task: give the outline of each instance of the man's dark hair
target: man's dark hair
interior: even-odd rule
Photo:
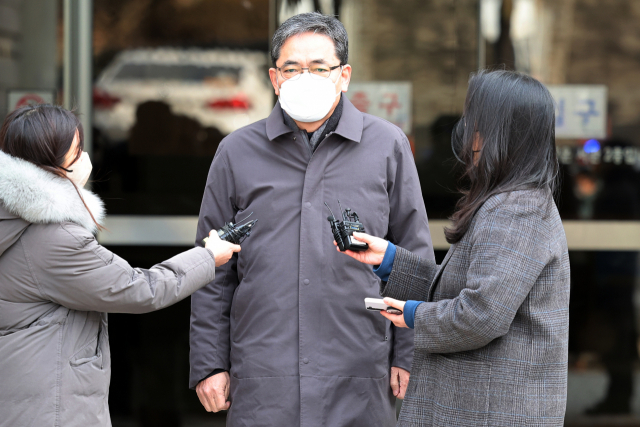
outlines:
[[[336,55],[340,61],[340,65],[347,65],[348,57],[348,35],[342,23],[335,16],[326,15],[316,12],[295,15],[283,22],[275,32],[272,40],[271,57],[274,67],[279,58],[282,46],[290,37],[309,32],[328,36],[333,42],[335,47]]]
[[[556,192],[559,166],[556,156],[555,135],[555,111],[553,99],[546,87],[530,76],[512,71],[483,71],[471,75],[463,116],[456,126],[452,142],[454,153],[465,165],[463,180],[468,184],[461,191],[463,196],[459,201],[452,217],[453,225],[445,230],[447,241],[452,244],[460,241],[469,228],[475,214],[489,198],[499,193],[532,188],[547,189],[552,193]],[[476,137],[480,139],[481,147],[478,159],[474,162],[474,141]]]

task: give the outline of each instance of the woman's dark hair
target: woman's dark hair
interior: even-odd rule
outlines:
[[[463,181],[467,182],[452,218],[453,225],[445,230],[447,241],[453,243],[459,242],[467,231],[476,212],[490,197],[503,192],[532,188],[548,189],[555,195],[559,167],[556,156],[555,137],[555,111],[553,99],[545,86],[530,76],[512,71],[499,70],[495,71],[479,71],[471,76],[462,118],[455,127],[452,138],[452,146],[455,154],[464,164]],[[474,163],[474,140],[479,142],[480,150]]]
[[[99,229],[104,229],[97,222],[85,202],[77,186],[69,179],[63,166],[67,154],[71,147],[77,131],[79,140],[78,148],[72,163],[78,160],[82,154],[84,146],[83,129],[81,122],[75,114],[59,106],[45,104],[21,106],[6,117],[0,130],[0,150],[14,157],[28,161],[45,170],[62,178],[67,179],[72,183],[84,205]]]

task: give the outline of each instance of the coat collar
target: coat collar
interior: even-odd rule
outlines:
[[[340,135],[349,140],[360,143],[363,131],[363,115],[349,100],[343,92],[343,112],[337,127],[334,133]],[[284,134],[294,132],[284,123],[283,111],[278,101],[266,121],[266,129],[267,137],[272,141]]]
[[[76,191],[72,183],[68,180],[57,176],[29,162],[9,155],[0,150],[0,202],[8,212],[30,223],[48,224],[53,223],[74,222],[93,233],[97,232],[97,227]],[[91,192],[84,189],[80,189],[84,201],[98,223],[102,223],[105,216],[104,205],[100,198]]]

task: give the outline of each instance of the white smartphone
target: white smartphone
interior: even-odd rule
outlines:
[[[404,313],[401,310],[391,307],[384,303],[383,299],[371,298],[365,298],[365,306],[367,310],[377,311],[381,311],[385,310],[388,314],[400,314]]]

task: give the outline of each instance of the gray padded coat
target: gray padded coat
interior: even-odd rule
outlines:
[[[133,268],[124,260],[98,244],[93,235],[97,228],[71,183],[22,160],[14,158],[0,151],[0,426],[83,426],[110,426],[108,399],[110,375],[110,360],[106,312],[139,313],[154,311],[178,302],[214,279],[215,261],[211,253],[203,248],[192,249],[147,270]],[[105,214],[99,197],[82,189],[84,199],[97,220],[101,221]]]

